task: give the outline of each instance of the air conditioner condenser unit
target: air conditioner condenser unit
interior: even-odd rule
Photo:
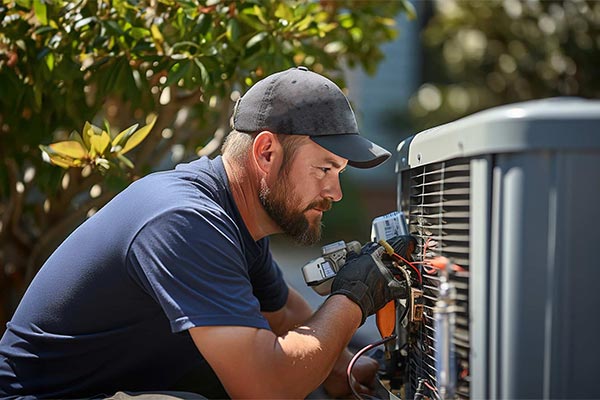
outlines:
[[[412,399],[422,381],[449,398],[498,399],[533,399],[598,398],[597,368],[600,352],[596,339],[600,336],[600,262],[595,251],[600,249],[600,101],[571,98],[557,98],[519,103],[490,109],[414,135],[398,145],[396,169],[398,180],[398,210],[404,213],[410,233],[420,240],[415,257],[419,263],[436,256],[445,256],[462,268],[448,276],[452,289],[453,308],[450,349],[440,347],[436,311],[442,278],[438,272],[422,269],[423,317],[421,322],[410,322],[406,328],[406,361],[405,397]],[[451,367],[449,371],[442,370],[440,349],[451,352]],[[440,382],[440,375],[451,382]]]

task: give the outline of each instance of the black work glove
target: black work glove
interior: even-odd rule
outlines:
[[[383,247],[374,243],[368,243],[363,248],[360,255],[349,260],[338,272],[333,281],[331,295],[342,294],[356,303],[362,310],[361,326],[367,317],[375,313],[393,299],[406,298],[408,292],[406,282],[396,280],[389,268],[381,261],[386,251]]]
[[[412,261],[412,253],[415,251],[417,243],[417,239],[410,235],[401,235],[390,238],[387,242],[393,248],[394,252],[403,258],[408,261]]]

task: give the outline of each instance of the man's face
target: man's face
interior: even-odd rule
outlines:
[[[307,138],[305,142],[297,150],[292,160],[288,160],[288,165],[284,165],[280,168],[277,178],[268,183],[263,178],[259,196],[261,203],[268,214],[284,232],[301,244],[310,245],[319,241],[321,236],[322,218],[323,212],[330,209],[334,201],[339,201],[342,197],[339,176],[347,164],[347,160],[337,156],[321,147]]]

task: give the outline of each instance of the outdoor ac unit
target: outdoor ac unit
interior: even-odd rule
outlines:
[[[571,98],[558,98],[520,103],[486,110],[447,124],[421,132],[402,142],[398,148],[396,171],[398,175],[398,209],[405,214],[410,233],[419,238],[418,261],[438,255],[448,257],[465,270],[449,276],[455,291],[455,321],[452,329],[453,363],[451,398],[494,399],[516,399],[599,398],[598,368],[600,348],[596,341],[600,336],[600,259],[596,251],[600,251],[600,101]],[[424,318],[422,323],[407,330],[406,398],[412,399],[422,377],[439,390],[434,311],[439,294],[439,276],[423,271]],[[429,248],[423,256],[425,242]]]

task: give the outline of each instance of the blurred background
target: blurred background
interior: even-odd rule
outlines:
[[[559,96],[600,97],[600,1],[503,0],[469,1],[338,0],[304,1],[62,1],[22,0],[1,2],[0,13],[0,333],[33,276],[56,246],[77,226],[132,181],[144,175],[204,155],[215,156],[227,131],[233,103],[248,87],[270,73],[302,64],[331,78],[343,88],[352,102],[362,133],[391,151],[394,157],[374,170],[349,169],[342,176],[344,199],[325,215],[322,243],[302,249],[283,237],[272,238],[274,255],[291,282],[316,308],[323,300],[303,284],[300,267],[320,254],[320,246],[339,240],[369,241],[371,220],[396,209],[395,149],[403,139],[420,131],[501,104]],[[371,320],[361,331],[361,335],[374,336]]]

